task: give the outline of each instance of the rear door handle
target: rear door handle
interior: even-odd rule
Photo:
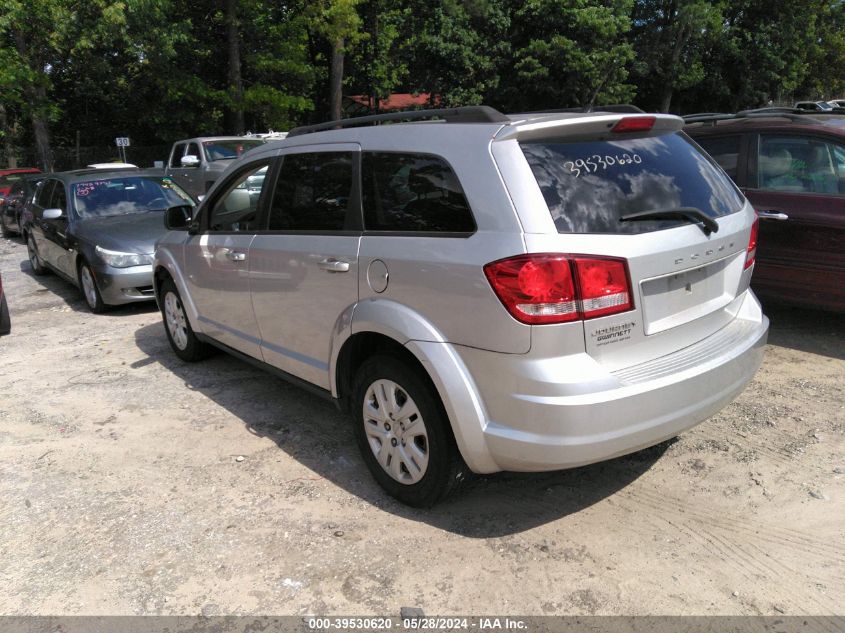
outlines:
[[[787,214],[772,210],[765,210],[756,212],[761,219],[767,219],[783,221],[790,219]]]
[[[241,252],[233,251],[228,251],[225,256],[230,260],[236,262],[241,262],[246,260],[246,254]]]
[[[350,268],[350,264],[345,261],[338,260],[334,258],[328,258],[319,262],[318,265],[321,269],[331,272],[347,272]]]

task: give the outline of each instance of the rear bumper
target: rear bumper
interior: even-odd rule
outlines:
[[[103,302],[110,305],[117,305],[142,301],[154,301],[152,264],[121,269],[108,266],[103,266],[93,269]]]
[[[736,319],[716,333],[690,347],[640,365],[600,376],[600,367],[586,354],[560,359],[520,359],[511,354],[505,365],[476,351],[462,356],[477,384],[488,383],[481,376],[506,372],[495,380],[499,393],[482,395],[488,419],[483,434],[489,456],[501,470],[540,471],[575,467],[608,459],[639,450],[675,436],[701,422],[728,404],[751,381],[761,362],[768,332],[768,319],[763,316],[756,298],[749,292]],[[594,388],[573,390],[574,376],[592,376]],[[511,384],[510,393],[500,393],[503,384]]]

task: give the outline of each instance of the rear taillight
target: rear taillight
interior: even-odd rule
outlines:
[[[630,286],[626,261],[620,259],[571,256],[548,253],[516,256],[487,264],[483,270],[494,291],[510,314],[518,321],[529,324],[552,324],[599,317],[632,309]]]
[[[612,133],[618,133],[637,132],[650,131],[654,126],[656,119],[654,116],[634,116],[622,118],[616,123],[611,130]]]
[[[578,284],[580,292],[580,305],[583,318],[592,318],[629,310],[632,306],[627,267],[624,260],[614,259],[600,259],[575,257],[574,262],[578,277]]]
[[[753,265],[755,261],[758,240],[759,222],[759,217],[756,217],[752,225],[748,244],[744,269],[747,269]]]

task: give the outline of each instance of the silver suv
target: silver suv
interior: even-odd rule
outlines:
[[[172,208],[165,219],[171,231],[158,245],[154,263],[156,293],[173,350],[184,361],[199,360],[214,346],[261,365],[327,396],[352,413],[355,435],[367,467],[388,493],[408,504],[427,507],[448,493],[466,472],[537,471],[570,468],[637,451],[683,432],[722,408],[746,386],[761,362],[769,324],[749,286],[754,261],[757,225],[755,212],[721,169],[681,132],[682,119],[619,107],[603,112],[504,115],[485,106],[369,117],[293,130],[286,139],[255,149],[228,169],[192,218],[186,209]]]

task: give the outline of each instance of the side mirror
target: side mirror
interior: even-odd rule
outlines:
[[[42,220],[56,220],[62,218],[64,215],[64,210],[57,208],[48,208],[43,211],[42,216]]]
[[[184,167],[195,167],[199,165],[200,161],[198,157],[194,155],[186,155],[181,158],[181,165]]]
[[[188,230],[192,222],[193,207],[189,205],[179,205],[168,208],[165,212],[164,217],[165,227],[169,230]]]

